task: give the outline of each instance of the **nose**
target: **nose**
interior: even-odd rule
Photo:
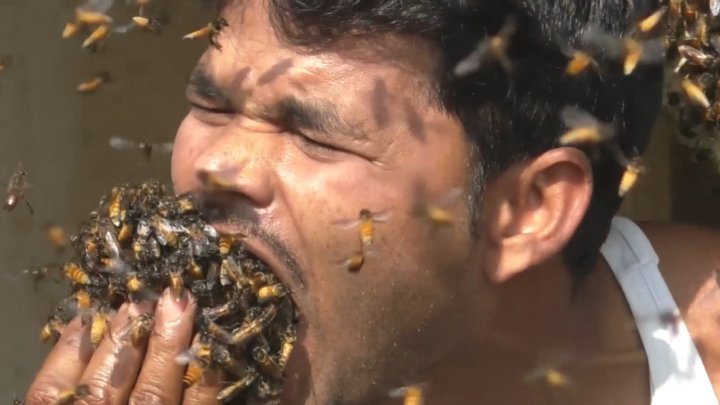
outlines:
[[[236,133],[226,133],[217,136],[198,154],[193,164],[193,174],[200,188],[206,191],[215,191],[228,192],[242,195],[254,208],[262,208],[267,207],[272,203],[275,193],[275,184],[273,172],[273,142],[270,134]]]

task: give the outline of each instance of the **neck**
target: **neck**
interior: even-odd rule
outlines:
[[[560,260],[554,260],[514,278],[499,288],[497,306],[494,318],[475,335],[484,337],[467,342],[453,357],[457,361],[437,367],[428,387],[428,402],[433,403],[432,398],[446,400],[457,397],[453,403],[479,403],[494,398],[508,398],[509,393],[516,403],[540,403],[547,401],[548,387],[542,387],[542,369],[552,368],[572,377],[571,371],[591,375],[595,370],[616,366],[624,367],[630,362],[634,368],[644,367],[644,353],[634,325],[633,319],[620,288],[606,264],[600,261],[572,304],[570,298],[570,275]]]

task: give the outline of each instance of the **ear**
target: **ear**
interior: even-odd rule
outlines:
[[[582,220],[592,196],[592,170],[589,160],[583,152],[575,148],[565,147],[551,150],[534,159],[516,165],[500,175],[490,184],[485,193],[484,205],[486,256],[485,268],[491,281],[498,283],[504,282],[513,276],[549,259],[559,253],[572,236]]]

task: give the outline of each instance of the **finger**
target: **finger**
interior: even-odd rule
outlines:
[[[175,360],[182,352],[188,349],[192,336],[193,323],[196,307],[196,302],[188,293],[184,292],[180,300],[176,300],[170,290],[166,289],[158,304],[155,327],[148,344],[147,353],[135,387],[131,395],[131,403],[143,404],[148,403],[179,404],[182,396],[182,379],[185,367]]]
[[[222,371],[214,368],[205,371],[201,379],[190,387],[186,389],[183,398],[183,405],[208,404],[218,404],[221,402],[217,400],[217,396],[222,387],[223,375]],[[193,340],[193,344],[197,343],[200,338],[196,335]]]
[[[143,359],[146,345],[144,341],[137,347],[133,345],[128,336],[121,336],[128,325],[135,318],[143,313],[152,312],[154,303],[148,302],[127,303],[122,306],[111,323],[109,333],[104,337],[81,377],[79,384],[89,386],[89,395],[77,402],[82,403],[125,404],[130,394]]]
[[[89,325],[83,326],[78,316],[65,327],[59,340],[49,354],[40,370],[37,374],[26,396],[26,404],[46,404],[54,401],[59,391],[74,388],[91,358],[93,351],[89,334]]]

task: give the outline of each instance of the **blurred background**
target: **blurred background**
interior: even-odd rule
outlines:
[[[156,178],[169,183],[169,154],[156,153],[147,160],[139,150],[115,150],[108,145],[109,138],[117,136],[133,141],[171,142],[177,127],[187,108],[183,93],[186,78],[206,44],[206,40],[182,41],[182,36],[208,23],[216,13],[211,3],[198,0],[152,0],[145,10],[146,16],[163,16],[168,22],[159,36],[136,28],[124,34],[113,33],[105,42],[105,46],[93,54],[80,46],[87,33],[65,39],[61,35],[66,22],[73,20],[75,8],[80,2],[65,0],[0,0],[0,61],[6,65],[0,72],[0,181],[6,181],[21,163],[31,185],[27,196],[36,213],[31,216],[26,206],[20,204],[11,212],[0,212],[0,276],[0,323],[5,331],[0,348],[0,402],[10,401],[15,392],[22,398],[30,380],[50,347],[39,342],[38,335],[49,311],[66,293],[65,286],[46,280],[35,287],[32,275],[22,274],[22,270],[64,260],[70,252],[58,256],[43,231],[48,223],[58,224],[71,234],[113,184]],[[720,189],[715,167],[696,163],[693,154],[676,142],[672,121],[663,114],[658,121],[646,159],[647,173],[626,200],[621,213],[637,220],[677,221],[720,226]],[[139,10],[133,1],[116,0],[109,13],[118,25],[126,25]],[[113,78],[91,94],[78,94],[77,85],[94,77],[101,71],[108,71]]]

